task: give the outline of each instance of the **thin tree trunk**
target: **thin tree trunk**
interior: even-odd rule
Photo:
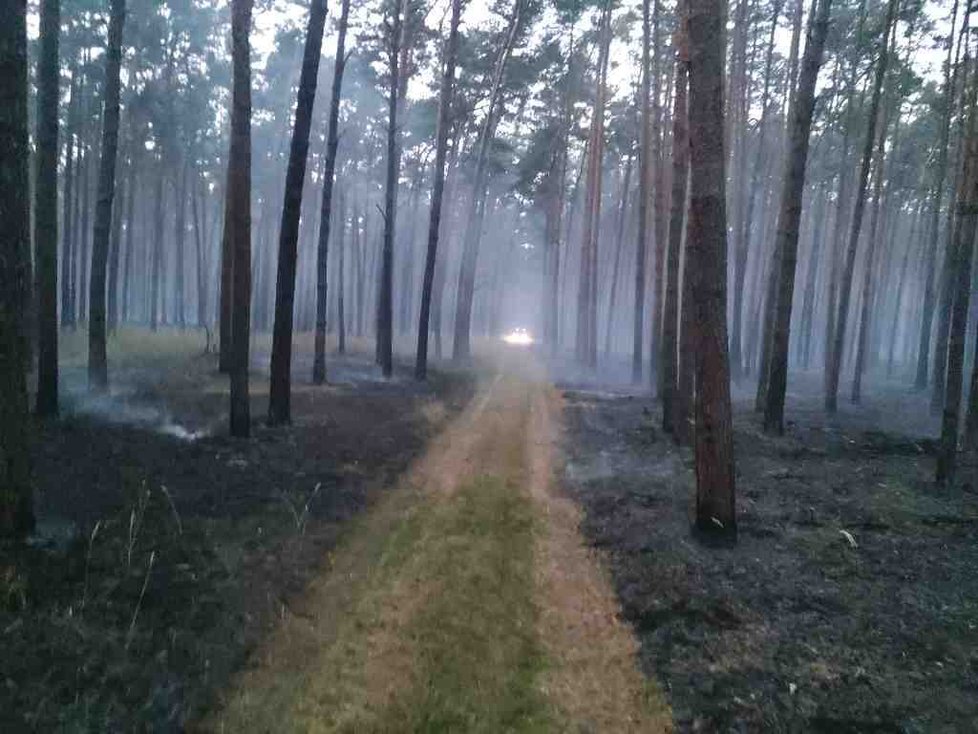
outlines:
[[[962,108],[967,111],[967,126],[962,142],[962,171],[955,209],[954,243],[948,254],[953,253],[954,293],[948,342],[947,373],[941,435],[938,455],[936,476],[938,484],[951,485],[955,475],[963,379],[963,359],[969,307],[973,248],[978,220],[978,110],[975,97],[978,90],[978,75],[973,69],[966,103]],[[964,66],[969,67],[969,60],[966,52]]]
[[[666,273],[662,351],[660,359],[663,415],[662,426],[664,431],[672,433],[676,440],[681,440],[688,435],[688,413],[681,401],[678,379],[680,365],[677,343],[680,286],[679,282],[689,174],[689,145],[687,95],[689,64],[689,56],[685,2],[681,0],[677,9],[679,15],[675,40],[676,49],[672,143],[672,186]],[[690,309],[689,301],[684,298],[683,311]],[[688,371],[688,365],[682,364],[683,369]],[[685,280],[689,278],[688,267]]]
[[[316,325],[313,372],[313,384],[323,384],[326,378],[325,345],[328,297],[328,243],[331,220],[332,197],[335,175],[338,141],[338,120],[343,76],[347,59],[345,47],[349,12],[349,0],[342,0],[337,42],[334,58],[334,66],[328,124],[326,153],[324,165],[319,237],[317,245]]]
[[[37,125],[37,142],[34,228],[38,325],[38,349],[36,411],[40,417],[52,417],[58,414],[58,278],[57,258],[58,236],[58,187],[57,183],[58,143],[60,0],[42,0],[40,8],[40,49],[38,62]]]
[[[930,198],[931,204],[924,296],[918,352],[915,388],[922,390],[926,388],[929,380],[930,347],[936,296],[934,285],[939,245],[940,217],[947,175],[949,139],[951,123],[951,112],[954,105],[955,83],[957,76],[957,65],[952,63],[958,7],[958,0],[953,3],[951,27],[947,43],[947,53],[945,58],[941,124],[939,131],[938,154],[933,192]]]
[[[271,358],[268,421],[271,426],[290,423],[291,367],[297,250],[303,189],[305,180],[312,115],[317,85],[323,34],[327,9],[326,0],[312,0],[310,10],[297,98],[294,126],[287,170],[280,231],[273,339]],[[328,237],[328,220],[324,228]]]
[[[652,29],[650,13],[651,0],[642,0],[642,37],[640,121],[639,140],[639,167],[638,224],[635,274],[633,329],[632,380],[637,383],[641,380],[643,371],[646,275],[647,250],[650,228],[649,216],[650,192],[652,183],[651,108],[650,95],[651,91],[651,43]]]
[[[813,0],[802,63],[795,97],[790,104],[789,113],[792,125],[779,212],[776,248],[780,253],[769,368],[768,385],[764,409],[764,431],[782,434],[784,429],[784,405],[787,380],[791,318],[800,223],[804,192],[804,183],[815,100],[815,90],[828,30],[831,0]],[[813,260],[809,267],[814,268],[817,263]]]
[[[451,125],[453,91],[458,43],[458,32],[463,0],[452,0],[452,13],[448,38],[443,63],[443,73],[441,82],[436,139],[436,151],[433,188],[429,218],[428,236],[419,321],[415,376],[419,380],[426,380],[432,294],[441,222],[441,214],[445,183],[445,171],[448,147],[449,130]]]
[[[126,0],[112,0],[111,5],[106,56],[106,74],[101,156],[98,180],[98,195],[93,233],[90,288],[89,295],[89,336],[88,375],[90,387],[99,392],[108,388],[108,374],[106,354],[106,274],[114,195],[120,109],[120,76],[123,28],[126,11]]]
[[[249,358],[251,285],[251,105],[250,32],[253,0],[231,0],[233,81],[232,86],[231,135],[228,161],[228,233],[232,258],[231,282],[233,286],[230,363],[230,432],[232,436],[245,438],[250,435]]]

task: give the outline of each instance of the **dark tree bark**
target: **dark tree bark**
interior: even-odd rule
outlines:
[[[232,65],[233,71],[230,150],[228,160],[228,235],[230,240],[233,295],[232,308],[230,370],[230,432],[232,436],[247,438],[250,434],[249,356],[251,289],[251,107],[250,32],[253,0],[232,0],[231,14],[232,26]]]
[[[397,197],[398,176],[400,168],[400,151],[398,121],[399,101],[401,89],[400,68],[406,0],[390,0],[393,16],[388,28],[388,55],[389,71],[387,155],[384,215],[384,225],[377,321],[377,358],[385,377],[391,377],[393,370],[393,252]]]
[[[280,232],[273,338],[271,358],[268,422],[273,425],[290,423],[291,366],[297,251],[303,188],[305,179],[311,123],[316,91],[327,5],[326,0],[312,0],[311,4],[298,90],[294,126],[287,169]],[[328,220],[323,228],[328,236]]]
[[[458,32],[463,0],[452,0],[452,12],[449,33],[444,54],[436,138],[436,153],[434,169],[434,179],[429,217],[428,238],[420,308],[415,376],[419,380],[426,379],[432,295],[441,223],[442,204],[445,184],[445,172],[452,113],[452,104],[458,42]]]
[[[165,213],[165,163],[166,157],[162,148],[162,141],[158,136],[156,142],[160,152],[157,164],[154,203],[153,228],[150,283],[149,292],[149,307],[150,329],[156,332],[161,320],[162,281]]]
[[[948,38],[944,69],[943,107],[939,132],[940,136],[937,151],[938,155],[933,192],[930,198],[931,203],[924,296],[917,360],[915,387],[921,390],[926,388],[929,380],[930,348],[936,297],[935,282],[939,244],[940,217],[947,175],[949,139],[951,123],[951,112],[954,105],[955,82],[957,74],[957,65],[952,63],[958,4],[956,0],[953,5],[951,28]]]
[[[944,395],[944,407],[936,476],[938,484],[951,485],[955,476],[963,380],[963,358],[970,300],[970,288],[973,251],[978,220],[978,106],[975,101],[978,90],[978,74],[973,70],[966,102],[963,108],[967,113],[968,120],[962,143],[962,167],[955,207],[954,240],[949,246],[949,256],[953,256],[954,290],[948,341],[947,374]],[[964,63],[969,66],[967,55]]]
[[[724,58],[724,0],[690,0],[688,25],[690,57],[689,102],[691,194],[687,249],[691,277],[695,359],[694,451],[696,474],[696,527],[701,533],[732,538],[736,537],[735,482],[726,319],[727,225],[726,218],[723,100]]]
[[[57,177],[58,155],[58,136],[60,0],[42,0],[40,11],[40,51],[38,60],[37,139],[34,236],[36,252],[36,292],[38,308],[38,347],[36,413],[42,417],[56,416],[58,412],[58,315],[57,311],[58,285],[57,258],[58,236],[58,190]]]
[[[69,86],[68,117],[67,122],[63,200],[63,212],[61,270],[61,326],[69,326],[73,323],[71,293],[71,265],[73,261],[73,250],[72,243],[74,212],[75,155],[76,109],[78,104],[77,95],[78,91],[77,68],[73,64]]]
[[[3,21],[0,25],[0,537],[22,538],[31,532],[34,526],[29,448],[29,431],[30,421],[26,380],[25,304],[30,274],[29,158],[28,135],[28,66],[26,0],[1,0],[0,5]]]
[[[129,188],[132,178],[130,161],[127,165],[128,174],[120,188],[118,205],[113,204],[108,269],[107,296],[107,307],[106,322],[109,335],[114,333],[118,323],[119,283],[119,273],[122,255],[122,249],[121,230],[125,203],[131,195]],[[132,150],[131,134],[127,147]]]
[[[687,97],[689,56],[685,2],[681,2],[677,11],[680,15],[675,38],[676,55],[672,126],[672,186],[666,273],[662,346],[660,361],[663,411],[662,426],[664,431],[672,433],[679,441],[686,435],[687,413],[680,401],[678,378],[680,367],[677,341],[680,289],[679,285],[681,253],[687,203],[687,193],[689,174],[689,143]],[[684,299],[683,310],[690,309],[689,301]],[[686,268],[686,280],[690,276]],[[683,369],[691,367],[684,364]]]
[[[186,327],[185,304],[186,293],[185,280],[186,202],[187,204],[189,164],[185,158],[183,162],[174,166],[174,190],[176,209],[174,221],[175,279],[175,320],[178,327],[182,329]]]
[[[789,107],[789,114],[792,125],[779,212],[776,247],[780,253],[778,277],[767,390],[764,411],[764,427],[766,431],[779,434],[783,433],[785,395],[787,380],[791,317],[801,214],[804,195],[804,184],[818,73],[822,62],[828,29],[831,0],[813,0],[796,94]],[[809,267],[815,267],[816,263],[812,262]]]
[[[843,356],[855,261],[866,198],[868,180],[873,153],[876,129],[883,83],[888,65],[890,34],[896,11],[897,0],[888,0],[886,20],[884,24],[880,54],[876,66],[861,165],[857,182],[856,196],[839,297],[837,315],[834,321],[834,342],[831,346],[831,355],[826,383],[825,410],[834,414],[837,409],[837,396]]]
[[[191,201],[195,249],[196,271],[197,307],[196,323],[199,328],[208,328],[208,296],[207,259],[204,244],[206,236],[206,222],[202,221],[202,214],[206,212],[206,206],[201,205],[199,188],[201,181],[199,173],[194,167],[189,188],[189,194]],[[208,349],[210,342],[210,334],[208,330]]]
[[[89,336],[88,377],[91,390],[104,391],[108,386],[108,374],[106,354],[106,273],[114,194],[120,111],[120,76],[123,28],[126,11],[125,0],[112,0],[111,5],[106,58],[106,74],[101,153],[98,181],[98,195],[93,233],[92,260],[89,296]]]
[[[641,380],[643,370],[645,314],[647,249],[650,230],[649,204],[652,183],[651,108],[651,42],[652,30],[650,8],[652,0],[642,0],[642,36],[640,120],[639,143],[639,172],[638,223],[635,276],[633,327],[632,380],[637,383]]]
[[[335,57],[327,136],[327,147],[324,165],[319,237],[317,251],[316,322],[313,380],[314,384],[324,384],[326,377],[325,345],[327,314],[328,243],[331,220],[332,198],[338,142],[338,120],[343,76],[347,59],[345,47],[349,10],[349,0],[342,0]]]
[[[233,257],[233,242],[231,237],[230,202],[231,181],[228,177],[225,188],[225,199],[221,246],[220,288],[219,299],[219,371],[223,373],[230,373],[231,357],[232,335]],[[230,177],[230,166],[228,174]]]

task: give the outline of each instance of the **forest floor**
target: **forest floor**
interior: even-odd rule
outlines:
[[[252,379],[253,438],[241,440],[227,438],[227,379],[216,374],[216,356],[205,354],[202,334],[162,331],[154,336],[136,330],[119,332],[110,343],[111,395],[97,399],[85,395],[84,334],[68,335],[62,345],[63,418],[38,425],[34,469],[38,489],[39,541],[24,551],[0,550],[0,731],[178,731],[208,706],[262,639],[292,613],[293,601],[321,571],[351,520],[373,505],[471,396],[474,382],[467,376],[435,373],[427,385],[419,385],[405,372],[386,382],[366,356],[330,357],[329,386],[311,386],[308,350],[300,343],[290,428],[264,428],[268,375],[254,373]]]
[[[621,620],[605,568],[579,535],[580,511],[553,485],[554,451],[559,435],[560,401],[518,352],[486,374],[471,405],[438,436],[391,493],[366,514],[331,557],[329,569],[312,583],[293,613],[258,650],[216,711],[199,727],[219,731],[563,731],[654,732],[671,731],[671,715],[657,688],[638,670],[635,639]]]
[[[974,466],[962,467],[958,488],[940,491],[933,483],[936,419],[929,414],[926,397],[894,383],[869,385],[861,406],[841,405],[837,418],[825,418],[817,376],[793,376],[788,398],[786,436],[777,439],[762,434],[748,398],[734,400],[739,539],[735,549],[707,549],[691,538],[692,457],[659,431],[660,414],[652,399],[585,385],[565,385],[564,485],[584,509],[583,534],[607,555],[622,611],[640,639],[642,667],[660,680],[680,731],[759,731],[884,732],[974,731],[978,713],[978,487]]]
[[[226,437],[227,387],[198,336],[122,332],[113,339],[111,396],[86,396],[82,334],[63,344],[64,417],[38,426],[35,470],[39,492],[39,540],[26,549],[0,548],[0,730],[309,731],[971,731],[978,716],[978,488],[975,466],[964,466],[958,488],[939,492],[932,484],[935,423],[923,398],[895,385],[872,385],[863,404],[826,419],[814,376],[793,377],[785,437],[763,436],[746,397],[735,403],[739,540],[736,548],[705,548],[690,537],[691,455],[659,432],[655,402],[622,389],[567,382],[554,389],[537,360],[521,349],[490,351],[472,373],[436,372],[424,386],[399,369],[392,380],[381,379],[363,343],[355,355],[330,360],[330,385],[312,387],[309,343],[298,339],[291,427],[264,428],[268,376],[256,372],[252,380],[254,436],[244,441]],[[258,341],[255,364],[267,362],[267,346]]]

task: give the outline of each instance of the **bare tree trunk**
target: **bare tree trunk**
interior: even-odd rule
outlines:
[[[228,160],[228,199],[227,214],[229,221],[228,234],[232,256],[231,283],[233,287],[230,362],[230,432],[232,436],[246,438],[250,433],[249,360],[251,285],[251,113],[250,31],[252,12],[252,0],[232,0],[232,67],[233,71],[231,125],[231,139]]]
[[[176,209],[174,231],[175,271],[175,320],[178,327],[182,329],[186,327],[185,308],[185,245],[186,223],[186,209],[188,168],[188,163],[185,158],[182,164],[175,167],[174,190]]]
[[[391,0],[393,18],[389,23],[387,43],[387,51],[389,71],[387,153],[383,236],[377,319],[377,360],[385,377],[391,377],[393,370],[393,301],[394,235],[396,223],[397,191],[400,166],[400,148],[398,122],[401,86],[401,49],[403,42],[405,16],[407,8],[404,0]]]
[[[776,248],[780,253],[769,368],[768,385],[764,409],[764,427],[767,432],[783,433],[784,404],[787,381],[791,318],[800,221],[804,194],[804,183],[815,100],[815,90],[828,30],[831,0],[813,0],[802,63],[795,97],[790,104],[789,113],[792,125],[779,212]],[[814,268],[817,263],[813,260],[809,267]]]
[[[954,243],[949,249],[949,257],[953,254],[954,294],[948,342],[947,372],[944,409],[936,475],[938,484],[952,485],[955,473],[963,379],[963,359],[969,307],[973,248],[978,221],[978,109],[975,104],[978,90],[978,74],[972,69],[967,102],[962,108],[967,111],[967,126],[962,142],[962,172],[955,210]],[[969,67],[969,60],[966,53],[964,66]]]
[[[106,273],[114,194],[120,111],[120,72],[122,52],[122,39],[126,8],[125,0],[112,0],[111,6],[106,57],[106,79],[101,154],[98,183],[98,196],[93,233],[92,260],[89,299],[89,336],[88,375],[90,388],[103,392],[109,386],[106,353]]]
[[[678,15],[675,42],[676,50],[672,142],[672,185],[665,290],[662,349],[660,360],[663,416],[662,425],[664,431],[672,433],[678,441],[687,436],[688,412],[681,400],[678,379],[680,365],[677,343],[680,286],[679,281],[689,174],[689,145],[687,95],[689,64],[689,56],[685,2],[681,0],[677,9]],[[687,311],[691,305],[684,299],[683,310]],[[689,365],[683,364],[682,368],[688,372]],[[686,280],[689,276],[687,267]]]
[[[164,208],[165,185],[164,165],[165,157],[162,152],[161,141],[157,138],[157,146],[161,150],[156,177],[156,186],[154,208],[151,278],[149,297],[150,297],[150,327],[152,331],[156,331],[160,322],[160,309],[164,238]]]
[[[943,106],[941,117],[940,136],[937,149],[938,157],[935,173],[934,189],[930,198],[931,206],[923,307],[915,383],[917,389],[926,389],[929,379],[930,349],[935,303],[935,278],[939,245],[940,217],[947,175],[949,138],[951,123],[951,113],[954,103],[957,69],[957,64],[952,65],[952,59],[959,1],[954,0],[950,33],[947,42],[947,52],[944,65]]]
[[[63,213],[61,267],[61,326],[70,326],[73,322],[71,294],[71,265],[73,261],[73,250],[72,243],[74,212],[74,193],[76,158],[75,147],[76,121],[78,101],[77,97],[78,91],[77,65],[73,63],[69,88],[66,141],[63,201]]]
[[[313,0],[311,4],[301,70],[286,179],[280,231],[273,338],[271,358],[268,421],[271,425],[288,424],[291,419],[291,366],[297,251],[301,209],[306,171],[311,123],[316,91],[326,13],[326,0]],[[328,221],[324,229],[328,237]]]
[[[857,183],[856,195],[845,265],[843,273],[837,314],[834,327],[834,340],[827,379],[825,398],[825,408],[830,414],[837,410],[837,395],[843,355],[855,260],[866,199],[866,193],[883,82],[888,64],[890,33],[895,16],[896,0],[888,0],[886,20],[884,25],[880,55],[876,67],[861,166]]]
[[[327,311],[328,242],[331,223],[332,196],[334,184],[338,142],[338,122],[343,76],[347,59],[345,47],[349,13],[349,0],[342,0],[337,42],[335,53],[327,136],[327,146],[324,166],[319,238],[317,248],[316,325],[313,372],[313,384],[324,384],[326,377],[325,346]]]
[[[651,88],[651,43],[652,29],[650,13],[651,0],[642,0],[642,36],[640,121],[639,140],[639,167],[638,224],[635,275],[633,330],[632,379],[636,384],[641,380],[643,371],[646,275],[647,248],[651,229],[649,219],[650,190],[652,185],[651,106],[650,98]]]
[[[604,353],[609,356],[611,352],[614,318],[616,310],[616,298],[618,289],[624,239],[626,216],[628,208],[633,160],[633,156],[629,155],[626,164],[626,168],[621,188],[617,227],[614,262],[612,268],[612,278],[609,291],[609,300]]]
[[[689,0],[690,89],[689,102],[691,194],[687,249],[692,280],[695,363],[694,450],[696,473],[696,527],[701,533],[732,538],[736,536],[735,481],[726,320],[727,226],[726,219],[723,101],[724,59],[724,0]]]
[[[38,308],[38,353],[36,407],[37,414],[43,418],[58,415],[58,318],[57,309],[58,287],[57,249],[58,245],[58,191],[57,178],[59,121],[58,116],[60,69],[59,64],[60,0],[42,0],[40,10],[40,49],[38,62],[37,125],[37,154],[36,159],[34,236],[36,252],[36,289]]]
[[[440,89],[434,179],[429,219],[428,236],[419,321],[415,376],[419,380],[426,380],[432,294],[441,222],[441,214],[445,183],[445,172],[449,132],[451,124],[453,91],[458,43],[458,32],[463,0],[452,0],[452,13],[448,38],[443,60],[443,72]]]

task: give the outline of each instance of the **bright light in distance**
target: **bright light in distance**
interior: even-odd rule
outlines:
[[[516,328],[502,336],[502,340],[509,345],[522,346],[532,345],[534,342],[532,335],[524,328]]]

